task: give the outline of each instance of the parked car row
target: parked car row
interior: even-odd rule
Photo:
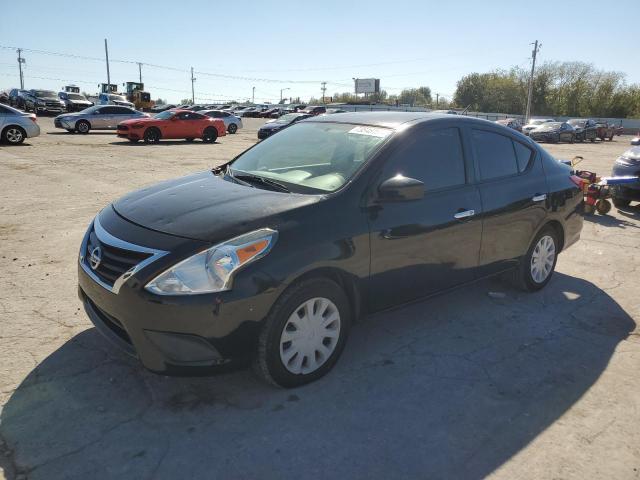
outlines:
[[[535,140],[541,142],[568,142],[572,143],[576,141],[581,142],[589,140],[594,143],[597,138],[603,141],[607,139],[611,141],[615,135],[621,135],[623,130],[621,126],[610,124],[606,121],[598,121],[591,119],[572,119],[565,122],[560,122],[550,118],[541,118],[531,119],[526,125],[522,126],[519,120],[512,118],[508,118],[494,122],[521,132]]]

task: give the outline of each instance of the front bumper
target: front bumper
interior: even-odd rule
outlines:
[[[537,142],[557,142],[559,139],[559,134],[557,133],[530,133],[529,135],[531,139]]]
[[[259,140],[265,139],[277,132],[279,130],[265,129],[259,129],[257,135]]]
[[[148,370],[167,375],[202,375],[216,372],[230,365],[246,362],[256,351],[258,334],[262,321],[277,298],[275,289],[260,291],[254,278],[237,279],[232,291],[192,296],[157,296],[145,290],[144,286],[159,273],[195,250],[201,249],[207,244],[151,231],[130,223],[118,216],[111,207],[107,207],[97,218],[103,230],[116,237],[133,239],[132,241],[146,240],[146,246],[168,252],[139,270],[120,285],[117,293],[97,281],[85,259],[78,263],[79,296],[90,319],[101,333],[114,344],[128,353],[137,357]]]
[[[34,109],[36,113],[42,112],[46,113],[59,114],[64,113],[67,109],[63,106],[49,106],[35,105]]]

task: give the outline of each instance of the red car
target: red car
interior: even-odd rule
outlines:
[[[199,138],[208,143],[214,143],[219,136],[226,136],[226,127],[222,120],[209,117],[193,111],[183,110],[168,110],[158,114],[154,117],[133,119],[121,122],[117,127],[117,136],[135,142],[142,140],[146,143],[156,143],[163,139],[185,139],[189,141]]]

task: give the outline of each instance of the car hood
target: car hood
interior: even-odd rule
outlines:
[[[123,120],[123,121],[119,122],[119,124],[130,125],[130,124],[143,122],[144,123],[161,123],[164,121],[153,117],[144,116],[140,116],[140,117]]]
[[[560,129],[560,127],[545,126],[544,125],[536,128],[532,131],[532,133],[545,132],[550,132],[559,131]]]
[[[76,104],[87,104],[89,105],[93,103],[87,100],[71,99],[67,100],[71,103]]]
[[[44,101],[55,101],[59,102],[61,101],[60,98],[56,97],[39,97],[35,96],[33,97],[37,99],[35,100]]]
[[[282,222],[280,216],[288,211],[318,202],[323,196],[281,193],[246,186],[227,181],[209,172],[203,172],[158,184],[130,193],[116,201],[113,206],[117,213],[126,219],[141,226],[163,233],[210,242],[218,242],[258,228],[273,227]]]

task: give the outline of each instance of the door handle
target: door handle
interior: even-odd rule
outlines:
[[[532,201],[537,202],[543,201],[546,200],[547,196],[546,194],[538,194],[532,197]]]
[[[475,215],[475,210],[466,210],[462,211],[457,212],[459,213],[454,214],[454,218],[457,219],[462,219],[470,217]]]

